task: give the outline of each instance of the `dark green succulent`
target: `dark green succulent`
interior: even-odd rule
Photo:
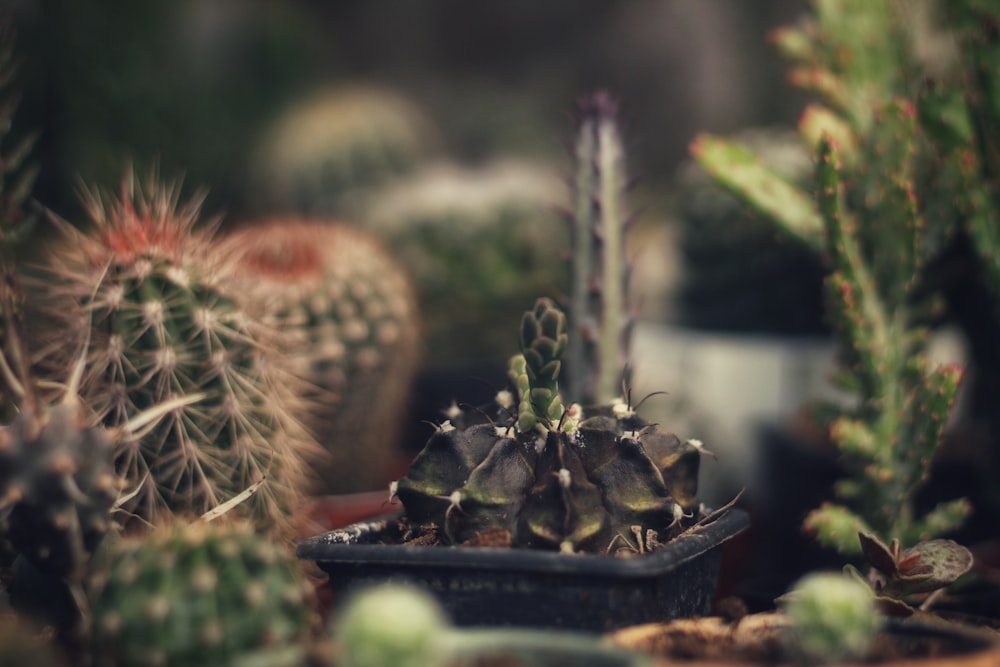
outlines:
[[[640,418],[625,401],[585,410],[576,404],[563,406],[557,381],[567,341],[566,318],[551,300],[542,298],[523,317],[521,325],[521,353],[511,360],[511,376],[517,391],[517,408],[508,392],[498,394],[499,416],[495,421],[457,428],[449,421],[441,425],[415,459],[407,475],[395,485],[395,491],[405,507],[407,519],[412,527],[434,527],[443,543],[456,544],[477,540],[486,534],[504,535],[512,546],[575,552],[606,552],[621,547],[631,552],[642,552],[680,532],[697,510],[696,486],[700,452],[695,443],[683,441]]]

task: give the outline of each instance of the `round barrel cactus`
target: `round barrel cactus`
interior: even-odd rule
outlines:
[[[314,445],[298,419],[304,402],[275,345],[274,335],[254,313],[243,308],[222,285],[227,261],[217,250],[210,227],[198,226],[199,199],[179,206],[177,186],[152,183],[144,189],[128,178],[117,196],[91,192],[85,197],[93,227],[82,231],[62,224],[63,238],[51,245],[46,278],[37,288],[56,338],[49,362],[69,367],[64,337],[80,330],[89,347],[79,394],[107,426],[122,426],[153,407],[175,402],[183,403],[118,446],[116,467],[137,492],[125,509],[156,523],[164,513],[204,513],[254,487],[256,492],[236,509],[266,524],[282,524],[299,499],[305,474],[303,455]]]
[[[556,384],[567,340],[565,316],[547,299],[540,299],[521,321],[521,354],[511,361],[511,378],[519,394],[517,403],[504,391],[498,397],[500,412],[494,421],[460,428],[448,421],[432,436],[407,473],[394,487],[412,527],[432,527],[444,543],[472,542],[485,535],[502,536],[513,546],[576,552],[645,551],[683,531],[686,521],[698,513],[697,480],[700,448],[643,421],[625,401],[584,411],[579,405],[563,406]]]
[[[237,290],[252,302],[281,333],[280,346],[293,364],[295,372],[308,383],[311,406],[307,424],[326,453],[316,464],[321,492],[338,493],[378,489],[384,484],[396,455],[401,424],[418,360],[420,334],[414,293],[403,267],[374,238],[361,230],[325,220],[276,219],[245,227],[228,237],[228,255],[232,258]]]
[[[121,539],[100,553],[90,585],[89,599],[92,614],[91,645],[96,664],[120,667],[168,665],[237,665],[252,657],[275,656],[273,661],[263,660],[256,664],[281,664],[276,657],[300,646],[314,625],[313,588],[296,560],[286,546],[255,533],[250,523],[222,520],[162,526],[145,536]]]

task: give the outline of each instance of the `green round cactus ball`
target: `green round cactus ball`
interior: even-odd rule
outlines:
[[[153,667],[159,665],[185,665],[190,667],[249,664],[252,657],[277,666],[277,656],[297,649],[309,638],[314,619],[312,584],[287,545],[256,532],[249,521],[221,518],[211,522],[177,523],[110,543],[101,554],[88,588],[92,615],[91,644],[95,664],[119,667]]]
[[[806,576],[795,585],[783,607],[792,624],[790,639],[791,649],[806,661],[813,664],[861,660],[867,653],[880,626],[880,618],[876,611],[873,593],[865,583],[846,575],[837,573],[815,573]]]
[[[340,645],[340,666],[345,667],[431,667],[445,663],[443,639],[449,627],[449,622],[440,606],[429,594],[413,586],[397,584],[385,584],[361,591],[347,604],[336,622],[335,635]]]

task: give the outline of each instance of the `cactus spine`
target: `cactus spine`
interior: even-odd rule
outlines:
[[[238,291],[249,296],[282,334],[281,348],[290,354],[297,373],[313,387],[308,425],[326,453],[317,465],[323,493],[341,493],[379,488],[387,480],[418,357],[419,327],[415,297],[403,270],[375,239],[358,229],[321,221],[280,219],[247,227],[231,235],[227,241]]]
[[[946,500],[919,516],[914,497],[926,479],[962,374],[958,367],[928,368],[924,325],[929,305],[920,285],[923,269],[953,232],[950,198],[962,196],[947,189],[952,168],[939,161],[922,120],[921,102],[911,100],[907,84],[915,65],[907,56],[908,46],[894,5],[844,1],[815,3],[815,15],[804,30],[782,29],[775,37],[780,47],[798,63],[792,80],[820,94],[827,106],[814,105],[804,114],[799,130],[816,154],[813,202],[803,190],[776,174],[742,146],[713,136],[700,136],[693,145],[694,156],[718,181],[745,202],[773,219],[778,227],[825,253],[829,271],[826,281],[826,310],[835,328],[842,369],[838,384],[857,397],[857,406],[836,409],[829,430],[849,467],[850,474],[834,488],[839,500],[810,513],[805,524],[823,542],[845,552],[857,552],[859,530],[910,544],[956,528],[970,511],[966,499]]]
[[[297,562],[284,546],[258,535],[250,523],[217,521],[162,526],[140,538],[125,538],[109,545],[96,563],[88,594],[92,613],[91,646],[96,663],[121,667],[159,665],[237,665],[243,660],[269,658],[259,664],[289,664],[278,658],[296,650],[313,625],[312,588]]]
[[[296,418],[300,400],[272,348],[268,330],[220,287],[226,266],[214,250],[211,231],[197,227],[199,200],[179,206],[177,186],[152,183],[143,190],[129,177],[117,197],[90,192],[85,198],[94,229],[81,232],[63,223],[63,240],[48,257],[49,280],[43,283],[41,295],[60,336],[83,325],[89,345],[80,394],[107,425],[122,425],[154,406],[201,396],[199,401],[179,407],[119,448],[116,467],[138,491],[128,509],[155,523],[165,513],[204,513],[260,483],[256,493],[238,509],[268,526],[283,523],[302,491],[304,472],[302,453],[311,443]]]
[[[692,516],[697,510],[696,489],[699,452],[695,446],[642,421],[625,403],[606,407],[585,418],[578,404],[564,407],[558,393],[557,379],[567,340],[566,318],[549,299],[539,299],[533,310],[526,312],[521,325],[522,354],[513,358],[510,371],[518,392],[518,414],[501,407],[500,421],[457,429],[446,421],[432,437],[395,488],[412,526],[435,526],[445,543],[461,543],[486,534],[504,535],[514,546],[576,552],[603,552],[620,547],[639,553],[680,532],[683,518]]]

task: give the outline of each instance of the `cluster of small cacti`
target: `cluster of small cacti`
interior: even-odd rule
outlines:
[[[742,202],[720,187],[696,164],[690,163],[683,166],[678,178],[676,210],[680,232],[678,247],[683,264],[682,279],[676,294],[680,318],[685,326],[726,331],[791,334],[816,334],[824,331],[822,316],[822,263],[810,249],[793,239],[777,235],[769,222],[749,213]],[[762,161],[793,183],[805,188],[812,176],[812,164],[808,151],[801,145],[795,132],[781,128],[755,128],[737,133],[733,138],[755,152]]]
[[[910,83],[921,67],[912,50],[901,5],[844,0],[814,3],[814,15],[800,27],[779,30],[774,40],[796,64],[791,80],[819,94],[824,103],[810,106],[799,125],[803,140],[816,154],[816,170],[810,193],[775,172],[743,145],[710,136],[699,137],[692,147],[696,158],[724,186],[783,230],[824,254],[830,272],[826,281],[826,308],[838,339],[842,372],[837,383],[857,396],[857,405],[839,410],[829,430],[852,475],[836,484],[837,502],[811,512],[805,523],[824,542],[844,551],[856,551],[859,530],[910,544],[958,528],[970,510],[966,500],[944,501],[920,515],[915,495],[927,479],[962,373],[957,367],[928,368],[925,327],[932,304],[928,297],[924,269],[940,252],[963,218],[976,219],[987,183],[977,191],[973,130],[962,110],[962,92],[930,87],[915,94]],[[974,1],[950,4],[948,12],[958,17],[987,11]]]
[[[383,484],[398,451],[399,432],[420,351],[420,332],[414,293],[402,268],[374,237],[359,229],[326,221],[278,219],[246,227],[228,236],[226,255],[232,258],[236,290],[257,303],[267,322],[279,331],[279,346],[289,356],[295,373],[307,381],[310,407],[305,421],[326,453],[317,465],[322,491],[342,493],[375,489]]]
[[[267,208],[313,215],[356,215],[372,189],[391,181],[408,172],[430,152],[434,130],[430,123],[413,103],[399,94],[383,89],[354,87],[323,90],[289,109],[264,135],[254,154],[250,180],[254,190],[247,195]]]
[[[700,452],[695,442],[685,442],[636,416],[627,402],[618,402],[585,415],[578,403],[564,408],[556,383],[567,342],[566,318],[549,299],[541,299],[522,318],[520,355],[511,360],[511,378],[518,392],[517,400],[505,393],[497,397],[501,411],[494,422],[457,428],[449,421],[440,426],[414,461],[407,475],[394,485],[394,491],[405,507],[407,520],[415,529],[431,525],[444,543],[462,543],[488,534],[514,546],[575,552],[645,551],[677,534],[700,509],[695,495]]]
[[[145,535],[109,541],[98,558],[87,590],[91,614],[90,643],[95,664],[122,667],[164,665],[229,665],[246,664],[277,665],[300,664],[289,657],[300,659],[314,623],[313,589],[303,570],[285,545],[261,536],[250,523],[223,520],[163,525]]]
[[[50,244],[44,280],[35,288],[52,333],[50,364],[70,366],[65,334],[81,332],[88,345],[79,395],[106,426],[123,426],[157,405],[176,405],[163,417],[120,445],[115,465],[136,493],[125,509],[155,523],[165,514],[202,514],[254,488],[256,492],[235,510],[257,518],[262,525],[283,524],[302,494],[305,472],[303,457],[312,443],[297,417],[304,403],[274,346],[275,341],[261,321],[222,286],[229,270],[206,227],[198,227],[198,200],[179,206],[177,187],[151,183],[143,189],[128,178],[118,196],[92,193],[86,198],[93,228],[80,230],[63,223],[61,239]]]

